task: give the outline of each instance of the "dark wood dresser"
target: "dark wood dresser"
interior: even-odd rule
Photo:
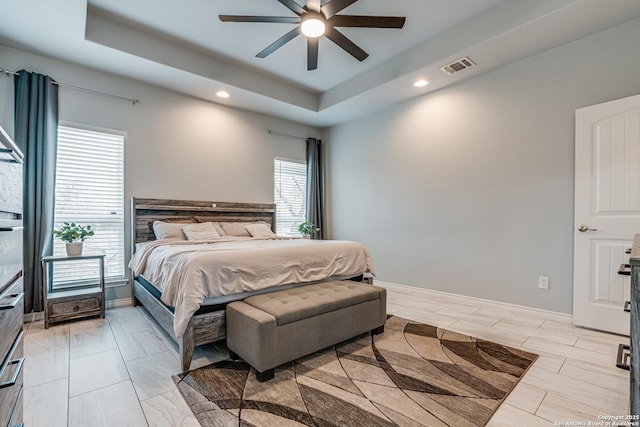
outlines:
[[[633,244],[629,263],[631,267],[631,286],[629,310],[630,314],[630,399],[630,415],[635,416],[640,415],[640,234],[636,234]],[[629,420],[637,422],[638,418]]]
[[[22,401],[23,387],[23,322],[24,304],[23,281],[22,175],[22,153],[0,127],[0,427],[18,427],[23,425],[23,405]]]
[[[22,425],[22,417],[23,365],[24,361],[23,352],[23,308],[22,275],[0,292],[0,358],[3,362],[0,366],[0,426],[14,427]]]

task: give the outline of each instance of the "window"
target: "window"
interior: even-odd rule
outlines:
[[[305,221],[306,209],[306,163],[293,160],[288,160],[276,158],[274,162],[275,169],[274,178],[274,198],[276,205],[276,233],[301,236],[298,230],[298,225]]]
[[[105,279],[110,280],[123,279],[125,275],[124,266],[124,188],[123,165],[124,136],[115,132],[96,131],[59,125],[58,137],[55,196],[55,228],[66,222],[73,222],[91,226],[96,235],[87,239],[84,244],[86,251],[100,251],[105,253]],[[78,284],[85,280],[97,278],[97,263],[83,262],[54,263],[54,286],[59,287]],[[54,238],[54,255],[66,255],[64,242]]]

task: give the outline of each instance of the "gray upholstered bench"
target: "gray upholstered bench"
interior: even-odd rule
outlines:
[[[258,381],[265,381],[273,378],[275,367],[348,339],[367,332],[382,333],[386,319],[386,289],[352,281],[332,281],[283,290],[249,297],[244,300],[228,304],[226,310],[227,343],[232,359],[240,357],[256,369]]]

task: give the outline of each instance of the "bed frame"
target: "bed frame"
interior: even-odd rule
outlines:
[[[198,222],[216,221],[225,222],[248,222],[263,221],[271,224],[271,228],[275,231],[275,204],[240,203],[131,198],[132,255],[135,251],[135,244],[156,239],[152,227],[154,220],[173,222],[188,219]],[[234,300],[244,299],[247,295],[241,293],[236,297],[226,298],[225,303],[210,305],[205,303],[191,319],[183,336],[179,338],[174,335],[174,314],[171,307],[166,306],[144,286],[136,277],[132,277],[133,288],[132,305],[142,304],[161,326],[178,345],[181,365],[184,372],[189,370],[195,346],[216,342],[226,338],[225,315],[225,304]]]

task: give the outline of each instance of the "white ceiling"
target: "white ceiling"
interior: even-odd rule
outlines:
[[[6,45],[74,62],[158,85],[201,98],[237,107],[276,115],[311,125],[323,127],[353,119],[391,104],[432,91],[627,21],[640,16],[640,0],[405,0],[399,1],[359,0],[339,14],[407,16],[406,25],[402,30],[386,29],[344,28],[340,30],[371,56],[361,63],[325,38],[320,40],[319,67],[313,71],[306,70],[306,43],[301,35],[263,60],[254,55],[293,28],[294,24],[242,23],[222,23],[218,14],[242,15],[295,16],[276,0],[184,0],[180,2],[163,0],[13,0],[3,5],[0,17],[0,42]],[[446,75],[438,68],[463,56],[470,56],[478,65],[453,76]],[[426,88],[416,89],[411,84],[418,78],[426,78],[430,83]],[[214,95],[220,89],[226,89],[232,97],[222,100]]]

